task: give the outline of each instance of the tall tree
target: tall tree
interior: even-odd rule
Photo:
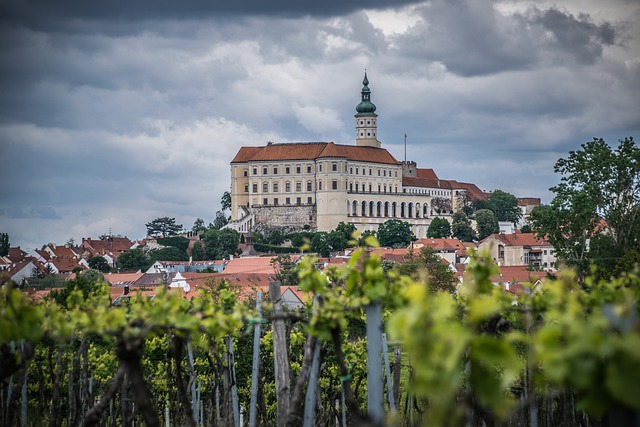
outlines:
[[[218,230],[222,229],[224,226],[228,224],[229,218],[227,215],[225,215],[223,211],[217,211],[215,217],[213,224],[211,224],[211,227]]]
[[[8,255],[10,247],[9,237],[9,233],[0,233],[0,256],[4,256]]]
[[[225,191],[221,199],[221,207],[222,211],[230,210],[231,208],[231,196],[229,192]]]
[[[427,237],[432,238],[449,238],[451,234],[451,226],[448,220],[441,218],[436,217],[432,219],[427,230]]]
[[[159,235],[165,237],[173,235],[177,235],[183,228],[182,224],[177,224],[175,218],[165,217],[161,217],[155,219],[150,222],[145,224],[147,228],[147,236],[155,236]]]
[[[204,235],[205,247],[205,257],[208,259],[216,259],[218,260],[227,258],[231,255],[238,253],[238,249],[240,238],[238,232],[232,229],[227,228],[220,230],[209,228]]]
[[[452,207],[451,200],[447,198],[441,197],[434,197],[432,200],[432,207],[438,214],[443,213],[447,213],[451,211]]]
[[[452,236],[464,242],[471,242],[477,239],[476,233],[471,225],[471,222],[465,213],[461,211],[458,211],[453,214],[451,229],[452,229]]]
[[[596,138],[582,145],[580,150],[569,152],[568,158],[558,159],[553,170],[561,175],[560,183],[550,189],[555,195],[550,205],[537,208],[531,214],[532,227],[539,236],[547,236],[564,262],[577,268],[579,279],[583,279],[592,260],[598,266],[604,275],[621,271],[615,266],[619,262],[626,262],[625,254],[640,250],[640,150],[631,137],[620,141],[615,151],[602,139]]]
[[[145,271],[149,267],[151,263],[149,259],[142,249],[138,248],[134,248],[121,253],[117,260],[117,266],[120,271],[134,270],[138,270]]]
[[[108,262],[104,257],[100,256],[92,256],[94,257],[90,257],[87,261],[90,268],[94,269],[103,273],[105,273],[111,271],[111,268]]]
[[[194,235],[198,235],[202,232],[206,231],[205,221],[201,218],[197,218],[194,223],[192,227],[192,231]]]
[[[413,241],[417,239],[412,231],[410,225],[408,222],[396,219],[392,219],[386,221],[378,227],[377,236],[380,245],[382,246],[398,248],[402,247],[406,247]]]
[[[492,210],[486,209],[481,209],[475,212],[476,225],[478,237],[481,240],[490,235],[499,232],[499,226],[498,221],[495,215]]]
[[[400,274],[411,276],[415,280],[419,280],[426,274],[430,291],[434,292],[439,291],[454,292],[456,280],[453,272],[446,262],[445,264],[433,248],[427,247],[422,247],[418,252],[412,251],[406,256],[404,262],[395,266]]]
[[[486,208],[493,211],[498,221],[507,221],[516,224],[522,216],[522,212],[518,205],[518,200],[514,195],[498,189],[489,194],[488,198],[485,202]]]

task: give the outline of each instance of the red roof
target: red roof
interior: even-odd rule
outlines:
[[[414,241],[414,246],[418,245],[422,245],[426,247],[430,247],[437,251],[441,251],[456,252],[461,250],[466,253],[466,247],[459,239],[455,238],[421,238]]]
[[[480,243],[492,238],[510,246],[552,246],[547,240],[541,239],[536,238],[535,233],[514,233],[512,234],[492,234],[481,241]]]
[[[416,174],[417,178],[433,179],[437,180],[438,178],[434,170],[432,169],[423,169],[417,168],[416,170]]]

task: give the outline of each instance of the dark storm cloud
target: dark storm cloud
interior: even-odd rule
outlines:
[[[506,71],[529,69],[544,62],[573,59],[580,63],[592,63],[602,55],[604,46],[612,46],[619,40],[613,23],[607,22],[598,25],[593,23],[587,13],[576,16],[555,8],[543,10],[532,8],[525,13],[503,14],[498,11],[491,0],[462,0],[454,1],[436,0],[417,8],[424,21],[416,26],[412,31],[399,37],[397,41],[401,55],[405,55],[411,60],[422,59],[441,62],[448,71],[465,77],[492,74]]]
[[[50,206],[37,206],[33,207],[20,207],[0,208],[0,217],[23,219],[41,219],[54,220],[62,218],[56,211],[55,209]]]

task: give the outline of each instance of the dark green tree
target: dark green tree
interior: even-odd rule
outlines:
[[[192,227],[192,231],[194,235],[198,235],[203,232],[206,231],[206,226],[204,220],[201,218],[197,218],[194,223]]]
[[[9,237],[9,233],[0,233],[0,256],[4,256],[8,255],[10,247]]]
[[[175,247],[164,247],[166,248],[155,249],[150,251],[149,255],[151,263],[158,261],[188,261],[188,256],[186,252],[179,249]]]
[[[345,233],[336,229],[328,233],[327,238],[327,242],[332,252],[338,251],[342,251],[349,246],[350,237],[346,237]]]
[[[487,209],[489,209],[493,211],[498,221],[507,221],[516,224],[522,216],[522,212],[518,205],[518,200],[514,195],[498,189],[489,194],[488,198],[484,203]]]
[[[238,249],[240,238],[238,232],[232,229],[226,228],[221,230],[213,229],[208,229],[204,235],[205,247],[205,258],[212,260],[228,259],[230,255],[234,255],[238,253]]]
[[[139,270],[144,271],[148,269],[151,264],[150,260],[141,248],[134,248],[121,253],[117,260],[117,266],[119,271],[124,271]]]
[[[328,241],[328,232],[318,232],[314,234],[314,235],[311,241],[312,252],[313,251],[317,253],[323,257],[329,257],[331,252],[331,247]]]
[[[186,253],[189,245],[189,239],[185,237],[181,236],[173,236],[169,237],[156,239],[158,244],[167,247],[173,247],[178,249]]]
[[[481,240],[490,235],[499,232],[499,226],[498,221],[495,215],[492,210],[486,209],[481,209],[475,212],[476,224],[478,239]]]
[[[432,238],[449,238],[451,234],[451,226],[448,220],[441,218],[436,217],[432,219],[427,230],[427,237]]]
[[[202,242],[198,240],[194,243],[191,254],[193,262],[194,261],[199,261],[204,260],[204,249],[202,245]]]
[[[210,227],[218,230],[222,229],[225,225],[227,225],[229,221],[229,216],[225,215],[223,211],[217,211],[215,217],[214,221],[210,226]]]
[[[299,283],[299,278],[297,273],[296,264],[289,254],[282,254],[272,258],[271,262],[274,268],[276,280],[280,281],[281,285],[286,286],[297,286]]]
[[[532,233],[532,229],[530,225],[529,224],[525,224],[521,227],[520,232],[523,233]]]
[[[408,222],[396,219],[392,219],[386,221],[379,226],[377,233],[378,240],[381,246],[398,248],[403,247],[407,247],[412,241],[416,240],[416,238],[412,231],[409,223]]]
[[[405,258],[405,263],[397,264],[395,268],[401,274],[409,276],[416,280],[423,279],[425,275],[431,292],[444,291],[454,293],[456,281],[453,271],[449,268],[448,264],[443,261],[433,248],[428,247],[424,247],[417,251],[411,251]]]
[[[356,231],[356,229],[355,225],[346,223],[341,221],[337,226],[336,225],[335,231],[342,234],[345,238],[347,242],[353,240],[353,235]]]
[[[87,261],[90,268],[99,271],[103,273],[111,271],[111,268],[107,260],[102,256],[91,256]]]
[[[229,192],[225,191],[221,199],[221,207],[222,211],[230,210],[231,208],[231,196]]]
[[[452,236],[464,242],[471,242],[477,239],[476,233],[471,225],[471,222],[465,213],[461,211],[458,211],[453,214],[451,230],[452,228]]]
[[[452,207],[451,200],[447,198],[441,197],[434,197],[432,200],[432,208],[435,212],[439,214],[442,213],[447,213],[451,211]]]
[[[150,222],[145,224],[147,228],[147,236],[159,236],[165,237],[179,234],[183,227],[181,224],[177,224],[175,218],[165,217],[160,217],[162,218],[157,218]]]
[[[554,171],[561,175],[560,183],[550,189],[555,195],[550,205],[535,208],[531,215],[532,228],[540,236],[546,236],[566,264],[577,267],[579,280],[583,281],[591,263],[597,265],[600,275],[605,277],[621,271],[616,265],[627,253],[640,248],[640,150],[631,137],[620,141],[615,151],[602,139],[596,138],[582,145],[580,150],[569,152],[568,157],[559,159],[554,166]]]

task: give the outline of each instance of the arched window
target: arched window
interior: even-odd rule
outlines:
[[[369,216],[373,217],[374,215],[374,207],[375,205],[373,201],[372,200],[369,204]]]
[[[413,203],[409,203],[408,206],[408,217],[411,218],[413,217]]]
[[[366,201],[362,201],[361,212],[362,217],[367,216],[366,213],[367,203]]]
[[[385,202],[384,205],[384,217],[389,217],[389,202]]]
[[[381,216],[382,206],[382,202],[380,201],[377,202],[376,216],[379,217]]]
[[[352,203],[352,216],[356,216],[358,215],[357,210],[357,202],[354,200]]]
[[[420,203],[416,203],[416,218],[420,218],[421,216],[421,205]]]
[[[423,217],[428,219],[429,215],[428,211],[429,207],[427,203],[426,202],[423,206]]]
[[[400,215],[403,219],[406,215],[406,206],[405,202],[402,202],[401,204]]]
[[[395,218],[396,216],[397,218],[397,204],[398,203],[394,202],[392,204],[392,214],[391,216]]]

